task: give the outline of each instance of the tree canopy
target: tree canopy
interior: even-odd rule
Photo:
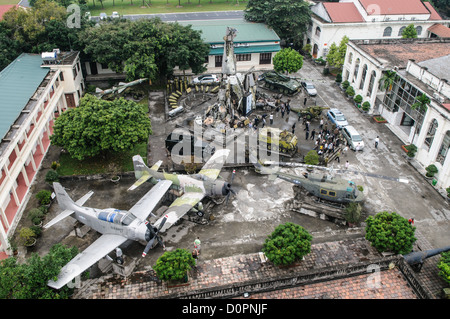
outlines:
[[[179,249],[179,248],[173,251],[167,251],[160,257],[158,259],[153,267],[159,279],[166,281],[175,280],[180,280],[184,278],[189,270],[195,265],[195,260],[192,256],[191,252],[185,249]]]
[[[402,38],[408,39],[417,38],[417,31],[412,23],[403,30],[402,34]]]
[[[57,291],[47,286],[49,280],[56,280],[61,268],[77,255],[78,251],[76,247],[69,248],[61,244],[57,244],[52,247],[47,255],[41,258],[36,252],[23,264],[19,264],[16,258],[8,258],[0,261],[0,299],[53,299],[68,298],[70,289],[66,286]]]
[[[334,41],[330,46],[330,48],[327,54],[326,59],[329,65],[333,67],[340,68],[343,66],[346,53],[347,46],[349,39],[346,35],[341,40],[341,41],[338,47]]]
[[[292,73],[296,72],[302,68],[303,64],[303,56],[296,51],[291,48],[285,48],[275,54],[273,61],[274,69],[279,72],[285,72]]]
[[[365,237],[379,252],[393,252],[399,254],[406,254],[411,252],[413,243],[417,240],[414,236],[415,231],[415,227],[409,224],[407,220],[395,212],[390,213],[385,211],[376,214],[375,216],[369,216],[366,220],[366,233]]]
[[[276,265],[288,265],[293,263],[297,260],[301,260],[306,255],[310,252],[312,237],[303,227],[293,223],[287,222],[287,223],[277,226],[271,235],[265,240],[262,251],[263,251],[268,259]]]
[[[166,23],[157,18],[152,19],[141,19],[137,21],[119,20],[102,24],[98,27],[88,28],[81,32],[79,40],[84,48],[84,52],[97,62],[107,64],[109,68],[117,72],[127,72],[127,80],[131,81],[138,78],[147,77],[153,80],[170,75],[177,66],[182,70],[191,68],[194,73],[200,73],[205,71],[204,62],[205,58],[209,53],[209,45],[202,40],[200,31],[193,30],[190,26],[183,26],[177,23]]]
[[[261,22],[265,23],[275,31],[280,38],[288,41],[292,41],[296,43],[300,43],[311,19],[311,14],[309,5],[306,1],[300,0],[268,0],[264,1],[258,0],[249,0],[246,8],[244,11],[244,16],[246,20],[256,22]]]
[[[90,94],[86,94],[80,101],[79,107],[73,109],[69,109],[56,119],[53,128],[54,132],[50,139],[53,144],[62,147],[74,158],[81,160],[87,157],[92,157],[101,154],[105,155],[110,151],[116,152],[130,149],[137,144],[148,141],[148,135],[152,133],[150,120],[146,112],[146,107],[131,101],[121,98],[110,101],[98,99]]]

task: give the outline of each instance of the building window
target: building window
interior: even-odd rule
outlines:
[[[367,93],[367,96],[370,97],[372,93],[373,89],[375,83],[376,73],[377,72],[373,71],[372,70],[371,75],[369,82],[369,85]]]
[[[416,27],[416,31],[418,36],[420,36],[422,32],[422,28],[423,27],[420,26]]]
[[[436,162],[439,162],[443,166],[447,155],[450,144],[450,131],[447,131],[442,142],[441,146],[436,159]]]
[[[436,119],[433,119],[430,125],[425,138],[424,143],[428,148],[428,150],[431,146],[431,145],[433,142],[436,131],[438,127],[438,123]]]
[[[215,56],[215,67],[222,67],[223,56],[222,55],[219,55]]]
[[[75,79],[76,78],[78,73],[75,65],[73,68],[73,75],[74,73],[73,79]]]
[[[321,29],[318,27],[316,27],[315,34],[317,37],[320,37]]]
[[[352,81],[353,83],[356,79],[358,74],[359,68],[360,60],[361,59],[357,58],[355,63],[355,67],[353,77],[353,81]]]
[[[363,89],[366,77],[367,71],[367,65],[366,63],[363,67],[362,71],[362,75],[359,87],[360,91],[361,90]]]
[[[237,54],[236,57],[236,61],[251,61],[251,54]]]
[[[353,57],[353,53],[351,51],[349,54],[348,63],[351,64],[352,62]]]
[[[404,26],[400,28],[398,34],[398,36],[402,36],[403,32],[406,28],[405,26]]]
[[[384,29],[383,36],[383,37],[387,37],[391,36],[392,32],[392,28],[391,27],[387,27]]]
[[[258,64],[271,64],[272,60],[272,53],[260,53],[260,63]]]

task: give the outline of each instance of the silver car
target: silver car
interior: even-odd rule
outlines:
[[[338,129],[340,129],[343,127],[348,125],[348,123],[343,113],[337,109],[330,109],[327,113],[327,115],[331,123],[335,124]]]
[[[317,91],[314,85],[310,82],[308,82],[302,81],[301,84],[302,86],[308,94],[310,96],[315,96],[317,95]]]

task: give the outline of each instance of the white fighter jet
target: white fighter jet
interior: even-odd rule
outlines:
[[[83,251],[76,256],[67,264],[62,268],[56,280],[50,280],[47,285],[58,290],[61,288],[109,253],[124,243],[128,240],[133,240],[145,244],[144,255],[157,243],[164,247],[164,245],[158,234],[168,217],[163,217],[159,222],[158,228],[150,224],[146,220],[150,213],[153,217],[152,211],[156,206],[172,184],[170,180],[164,180],[159,182],[154,186],[128,211],[123,211],[112,208],[103,209],[91,208],[82,206],[92,194],[92,191],[85,195],[76,202],[71,199],[60,183],[53,183],[56,196],[59,205],[64,211],[43,227],[48,228],[68,216],[72,216],[82,223],[101,233],[103,235]]]

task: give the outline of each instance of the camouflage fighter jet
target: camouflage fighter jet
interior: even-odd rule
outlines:
[[[168,180],[172,182],[171,188],[183,192],[182,196],[179,197],[172,203],[164,214],[167,218],[164,225],[161,229],[161,233],[174,224],[187,213],[196,206],[201,211],[201,200],[206,196],[227,196],[227,202],[231,193],[235,194],[235,192],[231,187],[235,172],[234,170],[230,182],[220,180],[216,180],[229,154],[230,150],[222,149],[215,152],[214,154],[197,174],[189,175],[181,175],[166,173],[157,171],[163,161],[159,161],[150,168],[146,166],[141,156],[137,155],[133,156],[133,161],[136,179],[139,179],[127,190],[133,190],[148,180],[152,183],[156,183],[161,180]],[[164,218],[160,218],[154,225],[158,228]]]

